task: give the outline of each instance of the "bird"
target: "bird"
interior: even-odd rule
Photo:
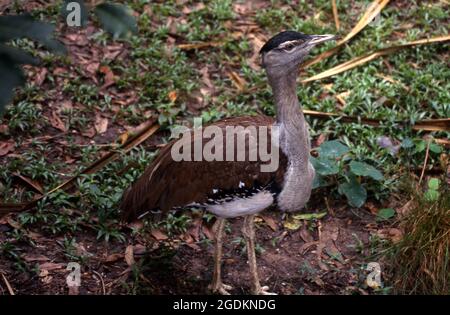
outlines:
[[[261,285],[258,275],[255,248],[255,230],[254,223],[255,215],[273,206],[281,212],[294,212],[303,210],[310,197],[315,171],[309,159],[310,151],[310,140],[308,128],[297,94],[297,80],[300,66],[314,46],[337,38],[333,35],[310,35],[291,30],[278,33],[270,38],[260,49],[261,62],[272,90],[274,103],[276,109],[275,118],[263,115],[225,118],[202,128],[212,128],[219,134],[215,136],[217,147],[210,152],[217,153],[223,159],[195,159],[190,146],[185,159],[174,159],[174,152],[183,145],[195,145],[200,138],[200,149],[206,149],[205,139],[212,140],[212,135],[195,136],[195,129],[183,134],[187,137],[174,139],[161,149],[156,157],[137,180],[124,192],[120,206],[123,220],[128,222],[150,213],[164,213],[197,207],[215,215],[216,219],[212,230],[214,234],[214,267],[212,281],[208,288],[214,293],[228,295],[233,287],[222,282],[221,264],[224,228],[228,219],[243,217],[242,234],[246,242],[252,294],[262,295],[275,294],[269,291],[269,287]],[[250,153],[246,152],[243,159],[236,159],[238,144],[225,141],[227,131],[234,127],[238,136],[247,136],[251,127],[257,128],[257,135],[253,136],[258,140],[267,126],[269,137],[267,141],[255,144],[259,150],[264,147],[267,151],[272,144],[277,144],[272,152],[279,153],[277,169],[263,171],[262,166],[268,164],[259,156],[255,159],[250,158]],[[219,149],[230,150],[232,159],[225,159]],[[250,136],[245,138],[244,149],[250,149]]]

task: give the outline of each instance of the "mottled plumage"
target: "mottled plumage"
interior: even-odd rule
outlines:
[[[125,194],[121,206],[124,219],[129,221],[150,210],[159,210],[166,211],[176,207],[181,207],[193,204],[204,207],[217,201],[223,202],[227,195],[229,201],[235,198],[243,198],[257,193],[259,188],[265,188],[275,193],[281,189],[284,171],[287,163],[285,155],[280,151],[280,166],[276,172],[260,172],[261,161],[248,161],[248,153],[244,161],[183,161],[175,162],[171,157],[171,149],[177,140],[173,140],[160,151],[157,157],[145,171],[139,180],[135,182]],[[217,126],[224,130],[228,126],[240,126],[244,127],[253,126],[272,126],[276,120],[267,116],[255,116],[253,117],[241,117],[224,119],[211,125]],[[224,141],[224,153],[226,149],[226,142]],[[268,141],[268,146],[272,145]]]

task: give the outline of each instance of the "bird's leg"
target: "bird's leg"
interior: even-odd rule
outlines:
[[[252,279],[252,293],[258,295],[271,295],[276,293],[271,293],[267,291],[270,287],[266,286],[261,287],[258,276],[256,258],[255,246],[254,215],[249,215],[244,218],[244,222],[242,230],[243,235],[246,241],[246,245],[247,249],[249,266]]]
[[[226,290],[231,290],[232,288],[231,286],[223,284],[221,278],[221,269],[222,247],[222,240],[224,228],[226,220],[223,218],[218,218],[213,227],[213,231],[215,235],[215,243],[214,262],[214,266],[213,279],[212,284],[209,286],[213,293],[219,293],[225,295],[231,294]]]

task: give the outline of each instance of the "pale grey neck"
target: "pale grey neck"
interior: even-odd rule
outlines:
[[[314,169],[309,160],[310,145],[308,127],[297,97],[296,90],[297,67],[288,71],[272,71],[275,69],[268,69],[269,82],[272,87],[277,111],[277,124],[279,125],[280,147],[283,152],[287,157],[288,161],[288,165],[284,177],[283,187],[277,198],[278,207],[283,211],[297,211],[303,208],[310,197],[312,184],[315,174]]]
[[[298,167],[306,167],[308,162],[310,146],[308,127],[304,117],[302,109],[299,103],[296,91],[297,84],[296,82],[298,71],[294,69],[282,75],[276,75],[272,74],[268,71],[269,82],[273,91],[277,114],[277,122],[280,127],[280,144],[282,149],[289,159],[289,162],[294,164]]]

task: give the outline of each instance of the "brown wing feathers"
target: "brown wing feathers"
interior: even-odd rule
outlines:
[[[286,165],[286,158],[280,151],[280,167],[276,173],[260,172],[261,161],[247,161],[238,162],[232,161],[185,161],[175,162],[171,156],[171,149],[176,139],[164,147],[156,158],[137,181],[125,192],[121,205],[123,213],[123,219],[128,221],[133,219],[146,211],[159,209],[165,211],[178,206],[183,206],[193,203],[204,203],[215,197],[213,190],[223,192],[239,190],[239,184],[243,183],[247,189],[256,185],[263,186],[273,182],[281,185]],[[274,122],[273,118],[265,116],[257,116],[253,117],[242,117],[226,119],[212,124],[223,129],[227,126],[271,126]]]

